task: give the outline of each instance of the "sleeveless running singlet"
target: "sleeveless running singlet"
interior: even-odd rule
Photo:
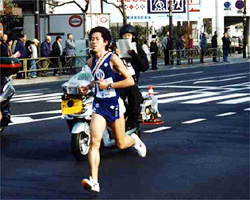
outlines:
[[[125,111],[125,107],[123,102],[119,97],[119,95],[118,90],[113,88],[109,89],[100,89],[98,84],[95,81],[95,90],[93,106],[93,112],[99,114],[105,118],[108,122],[112,123],[122,115]],[[110,65],[110,61],[112,54],[110,54],[102,63],[100,67],[98,68],[94,74],[94,80],[96,81],[100,80],[104,80],[108,82],[109,83],[113,83],[118,81],[121,80],[120,75],[114,72]],[[93,57],[92,64],[93,68],[95,66],[97,61],[96,57]]]

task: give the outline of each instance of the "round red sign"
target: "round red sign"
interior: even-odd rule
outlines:
[[[73,15],[69,18],[69,22],[70,26],[75,27],[80,27],[82,25],[83,21],[82,17],[78,15]]]

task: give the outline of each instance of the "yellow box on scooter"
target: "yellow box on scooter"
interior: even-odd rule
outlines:
[[[68,99],[62,100],[61,107],[62,110],[62,114],[66,115],[70,114],[74,114],[81,113],[82,109],[82,100],[80,99],[73,99],[72,98]]]

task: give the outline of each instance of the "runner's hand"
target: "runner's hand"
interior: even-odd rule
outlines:
[[[98,80],[97,83],[99,87],[99,89],[106,89],[108,86],[108,82],[103,80]]]

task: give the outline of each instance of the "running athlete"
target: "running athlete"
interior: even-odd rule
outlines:
[[[146,147],[136,134],[132,134],[131,136],[125,135],[125,121],[123,116],[125,109],[123,102],[119,97],[117,89],[128,87],[134,85],[134,81],[121,60],[117,55],[107,51],[111,40],[110,32],[105,27],[96,27],[91,30],[89,35],[91,47],[94,53],[94,57],[88,60],[88,64],[92,71],[94,79],[88,86],[80,88],[80,92],[84,95],[91,88],[95,87],[92,118],[90,123],[91,141],[89,153],[90,175],[89,179],[83,179],[81,183],[84,189],[97,193],[100,192],[100,187],[98,181],[98,176],[100,160],[100,146],[103,133],[107,123],[111,124],[112,131],[119,149],[123,149],[133,147],[137,150],[138,154],[142,157],[146,157]],[[120,76],[124,77],[122,80]]]

